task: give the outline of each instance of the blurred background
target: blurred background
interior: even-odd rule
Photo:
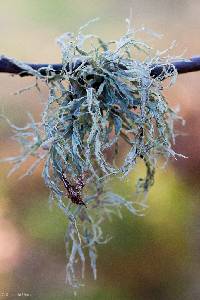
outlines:
[[[76,299],[86,300],[130,300],[179,300],[200,299],[200,154],[200,137],[199,133],[200,123],[200,72],[180,76],[175,86],[165,92],[171,105],[180,107],[180,114],[186,119],[186,125],[181,129],[182,135],[178,137],[175,147],[176,151],[189,157],[186,159],[172,160],[164,170],[160,168],[156,176],[156,182],[149,195],[149,206],[144,217],[133,216],[124,211],[123,221],[115,218],[105,225],[105,231],[114,237],[109,243],[98,248],[98,279],[94,282],[88,266],[86,272],[86,286],[79,291]],[[144,25],[152,30],[164,34],[162,40],[152,40],[153,45],[161,49],[167,48],[173,40],[177,40],[177,46],[173,51],[173,55],[179,55],[186,49],[185,57],[200,55],[200,43],[199,39],[200,27],[200,0],[194,0],[83,0],[59,0],[55,1],[45,0],[0,0],[0,36],[1,40],[0,53],[26,62],[45,63],[60,62],[60,54],[55,42],[56,37],[67,31],[76,32],[80,26],[95,17],[100,17],[101,21],[91,25],[88,31],[99,34],[106,39],[118,38],[125,30],[125,18],[129,15],[131,7],[133,12],[133,24],[137,27]],[[4,163],[0,165],[0,299],[17,299],[17,292],[28,299],[73,299],[73,295],[69,288],[65,286],[65,267],[66,261],[64,241],[66,222],[62,213],[55,208],[49,209],[48,200],[48,191],[41,178],[41,167],[31,176],[18,181],[18,177],[26,170],[27,165],[23,166],[19,172],[7,178],[10,166]],[[41,108],[37,92],[31,91],[18,95],[13,95],[16,91],[33,83],[34,78],[20,78],[5,74],[0,74],[0,108],[16,125],[24,125],[28,119],[26,112],[30,111],[39,121]],[[0,158],[18,154],[19,148],[11,139],[12,134],[5,122],[0,121]],[[136,174],[131,174],[127,182],[114,182],[113,189],[131,200],[134,189],[133,180]],[[42,89],[43,97],[47,95],[46,90]]]

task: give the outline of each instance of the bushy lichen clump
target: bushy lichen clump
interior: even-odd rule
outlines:
[[[14,163],[14,170],[20,166],[30,155],[35,156],[36,160],[26,174],[30,174],[41,160],[45,160],[43,175],[45,182],[51,191],[51,197],[66,214],[68,221],[66,236],[67,261],[67,282],[74,287],[79,287],[78,273],[76,265],[77,257],[82,264],[82,277],[84,277],[85,250],[88,249],[92,270],[96,279],[96,246],[107,241],[103,239],[101,224],[111,213],[119,211],[121,207],[126,207],[132,214],[142,214],[143,205],[135,207],[134,201],[128,201],[105,189],[104,185],[108,178],[118,175],[124,177],[133,169],[139,160],[143,160],[146,167],[146,177],[138,180],[136,187],[138,193],[145,195],[154,182],[155,165],[157,158],[161,155],[167,158],[178,155],[172,150],[171,144],[174,140],[173,123],[176,118],[176,114],[168,105],[162,93],[163,87],[163,79],[170,77],[172,83],[176,76],[176,70],[170,63],[170,57],[162,57],[162,53],[155,51],[148,45],[137,39],[134,31],[128,26],[128,32],[117,41],[105,42],[95,35],[83,35],[82,28],[77,35],[66,33],[57,40],[61,48],[63,69],[60,73],[53,71],[51,66],[46,70],[47,76],[41,76],[40,70],[35,71],[24,64],[14,61],[35,76],[45,81],[49,89],[49,97],[43,112],[41,123],[36,123],[32,120],[25,128],[18,128],[11,124],[12,128],[16,131],[15,137],[23,147],[21,155],[11,159]],[[120,140],[124,140],[127,145],[127,152],[123,162],[116,162]],[[163,73],[156,77],[152,77],[152,70],[156,64],[163,64]],[[89,187],[87,194],[81,194],[85,184]]]

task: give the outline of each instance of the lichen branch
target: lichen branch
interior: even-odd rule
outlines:
[[[13,131],[14,137],[21,145],[21,152],[18,156],[6,159],[15,165],[11,171],[15,171],[31,156],[36,158],[35,162],[26,173],[27,176],[32,173],[40,161],[44,160],[43,178],[51,193],[51,199],[65,214],[68,226],[65,239],[67,255],[66,280],[68,284],[75,288],[80,287],[80,279],[84,277],[85,263],[85,255],[88,254],[95,280],[97,276],[96,260],[97,256],[97,246],[108,241],[111,236],[104,236],[102,229],[102,223],[114,214],[121,216],[121,208],[126,208],[130,213],[142,216],[146,207],[145,202],[139,199],[145,198],[154,181],[157,160],[160,156],[166,160],[170,157],[182,156],[173,151],[174,135],[174,123],[178,118],[176,112],[170,108],[162,92],[165,87],[163,82],[165,78],[169,78],[169,86],[175,83],[177,74],[199,69],[200,59],[174,61],[170,56],[163,56],[143,41],[138,40],[134,31],[129,29],[118,41],[106,42],[95,36],[82,34],[83,26],[77,35],[67,33],[59,38],[58,43],[61,48],[62,62],[58,65],[38,65],[28,64],[4,57],[0,57],[0,71],[16,74],[23,76],[30,75],[42,80],[47,86],[49,91],[48,99],[44,105],[41,121],[37,124],[29,114],[30,121],[28,125],[22,128],[15,126],[6,118],[2,116],[8,123]],[[136,191],[138,199],[132,198],[130,202],[109,190],[107,183],[114,175],[123,178],[133,170],[139,161],[143,162],[146,169],[146,174],[143,178],[139,178],[136,184]],[[116,163],[120,150],[120,142],[123,138],[126,144],[124,148],[125,158]],[[86,40],[92,44],[89,49],[84,46]],[[81,273],[77,264],[82,264]],[[139,59],[141,52],[144,59]]]

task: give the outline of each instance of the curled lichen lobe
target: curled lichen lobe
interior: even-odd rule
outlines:
[[[81,192],[84,186],[83,175],[80,176],[77,180],[75,184],[71,184],[67,178],[64,172],[62,174],[62,180],[65,187],[67,191],[67,195],[72,202],[78,205],[84,205],[86,206],[82,198]]]

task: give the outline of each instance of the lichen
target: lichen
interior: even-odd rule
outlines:
[[[15,134],[15,139],[22,145],[22,150],[19,156],[6,159],[15,164],[10,174],[16,170],[30,156],[35,156],[35,161],[24,175],[31,175],[41,160],[45,161],[42,177],[49,188],[51,201],[55,201],[65,214],[68,221],[65,241],[67,253],[66,282],[75,289],[82,284],[77,265],[77,259],[82,265],[81,277],[84,278],[85,255],[87,249],[93,273],[95,280],[97,275],[96,262],[97,245],[108,241],[109,237],[104,238],[101,226],[103,221],[108,218],[111,214],[119,212],[122,207],[126,208],[133,214],[144,215],[144,201],[139,202],[129,201],[110,191],[105,183],[114,176],[125,177],[134,169],[138,161],[143,161],[146,167],[146,177],[137,179],[136,192],[144,198],[153,184],[157,159],[161,156],[167,159],[179,155],[171,148],[175,138],[173,122],[177,119],[176,113],[169,106],[163,94],[163,80],[169,78],[172,85],[175,81],[177,74],[176,70],[171,62],[171,57],[164,52],[157,51],[136,37],[138,32],[131,29],[129,20],[128,25],[128,30],[119,40],[107,42],[94,35],[83,35],[83,26],[76,35],[69,33],[63,35],[57,40],[61,50],[63,67],[60,73],[54,71],[50,65],[46,71],[46,76],[23,63],[15,61],[22,68],[47,84],[49,91],[49,95],[42,114],[41,122],[36,123],[29,113],[30,123],[23,128],[16,127],[8,121]],[[125,143],[127,151],[124,159],[119,162],[117,159],[122,139]],[[163,66],[162,74],[156,77],[151,75],[152,69],[159,64]],[[87,185],[87,192],[83,189]]]

